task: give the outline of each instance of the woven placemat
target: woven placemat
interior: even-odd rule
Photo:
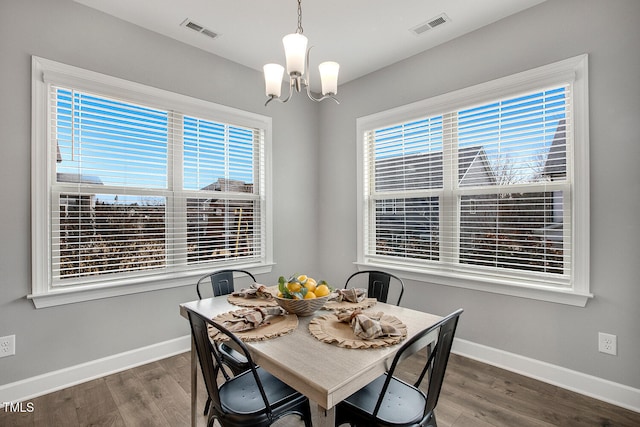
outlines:
[[[396,344],[405,339],[407,335],[407,327],[401,320],[394,316],[386,314],[382,316],[381,321],[386,321],[395,327],[401,334],[400,336],[388,337],[383,337],[374,339],[366,340],[360,338],[355,335],[352,328],[348,323],[340,322],[335,313],[318,316],[311,320],[309,326],[310,333],[317,339],[323,342],[333,344],[342,347],[356,349],[363,349],[384,347]]]
[[[298,317],[294,314],[287,314],[280,316],[273,316],[268,319],[269,323],[250,330],[239,332],[233,333],[243,341],[261,341],[284,335],[290,333],[298,327]],[[209,334],[211,338],[217,341],[228,341],[228,337],[220,333],[209,325]],[[217,316],[213,318],[214,321],[221,324],[225,321],[234,319],[233,313],[236,311],[230,311]]]
[[[239,296],[235,296],[230,293],[227,298],[228,302],[235,305],[242,307],[272,307],[279,306],[275,299],[253,298],[247,298]],[[278,290],[278,286],[270,286],[272,287],[267,287],[268,291],[276,297]]]
[[[366,309],[374,306],[377,302],[377,298],[365,298],[363,301],[354,303],[346,301],[327,301],[322,309],[324,310],[337,311],[341,310]]]

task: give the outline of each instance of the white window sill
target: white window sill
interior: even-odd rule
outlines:
[[[161,278],[148,278],[143,281],[138,281],[133,283],[125,281],[114,283],[96,285],[55,288],[51,288],[46,292],[29,294],[26,298],[32,300],[36,309],[44,308],[80,302],[160,290],[185,286],[194,286],[194,299],[196,298],[195,285],[197,278],[207,273],[206,271],[199,270],[192,272],[183,272],[165,276]],[[234,266],[228,268],[243,268],[255,274],[270,273],[274,264],[265,264],[256,267],[242,266]]]
[[[373,269],[381,269],[395,274],[404,279],[419,281],[440,285],[450,286],[517,297],[543,301],[580,307],[585,307],[589,299],[594,298],[593,294],[568,288],[560,288],[552,286],[530,286],[516,285],[494,281],[483,281],[462,277],[449,277],[427,273],[419,270],[405,267],[400,268],[396,265],[381,263],[367,262],[369,263],[355,263],[360,270]]]

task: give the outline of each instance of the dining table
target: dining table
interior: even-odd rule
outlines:
[[[366,310],[373,312],[380,312],[398,319],[406,326],[406,336],[400,343],[372,348],[349,348],[320,340],[310,332],[309,326],[315,317],[327,315],[332,312],[322,309],[309,316],[298,316],[298,326],[287,334],[263,340],[245,342],[256,363],[288,385],[308,397],[312,405],[313,426],[335,426],[335,406],[340,402],[385,372],[403,341],[438,322],[443,317],[417,310],[385,303],[377,302]],[[180,314],[188,319],[187,309],[211,318],[239,309],[237,305],[231,304],[224,295],[180,304]],[[197,403],[197,378],[199,365],[192,338],[191,351],[191,425],[196,426],[198,414]]]

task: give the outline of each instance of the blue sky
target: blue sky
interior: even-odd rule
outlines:
[[[98,177],[105,185],[139,188],[166,189],[169,181],[168,164],[171,154],[169,112],[93,95],[62,89],[57,90],[57,122],[55,127],[59,150],[62,161],[57,164],[57,172]],[[184,141],[184,189],[198,190],[222,178],[239,180],[248,183],[253,183],[253,130],[214,122],[193,117],[184,117],[183,135]]]

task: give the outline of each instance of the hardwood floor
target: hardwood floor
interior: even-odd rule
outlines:
[[[564,426],[605,426],[640,427],[640,414],[611,405],[542,382],[452,354],[436,412],[440,427],[477,427],[504,426],[513,427]],[[13,413],[0,408],[0,426],[68,427],[83,426],[167,426],[172,427],[189,426],[190,418],[189,352],[108,376],[23,402],[23,409],[28,409],[27,403],[33,403],[33,412]],[[287,417],[276,424],[281,427],[291,427],[304,425],[295,417]],[[414,361],[410,358],[404,362],[402,375],[410,379]],[[198,408],[203,408],[205,400],[204,387],[199,384]],[[201,416],[198,425],[206,426],[206,417]]]

